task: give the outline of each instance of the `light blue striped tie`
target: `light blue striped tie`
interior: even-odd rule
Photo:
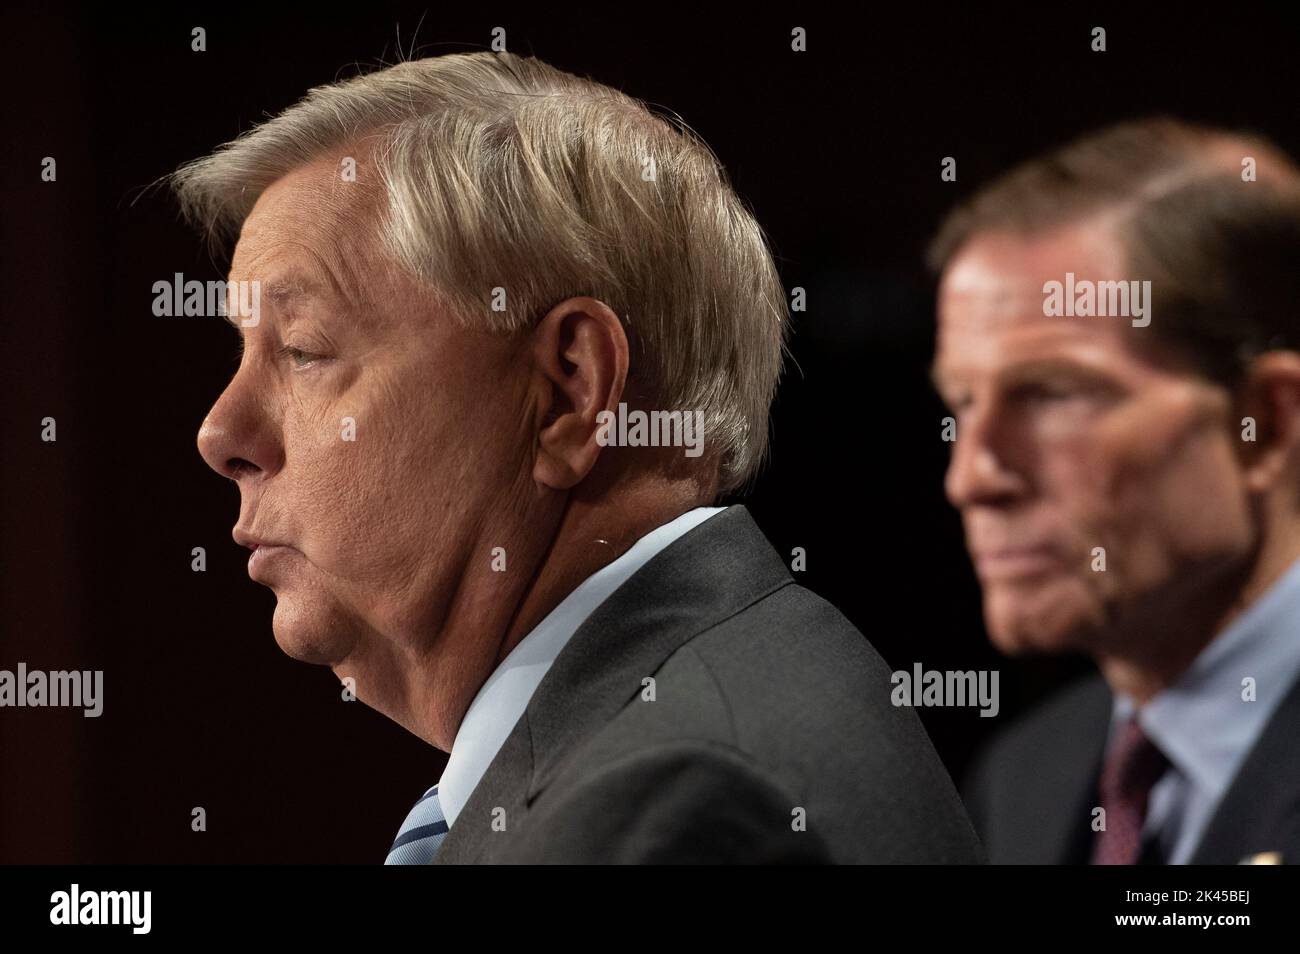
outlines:
[[[420,865],[429,864],[449,830],[437,796],[437,784],[425,793],[412,809],[403,823],[385,861],[385,865]]]

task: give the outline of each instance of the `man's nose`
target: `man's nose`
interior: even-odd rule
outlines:
[[[977,504],[992,505],[1009,503],[1025,493],[1028,483],[1013,462],[1023,457],[1024,448],[1014,447],[1014,436],[1009,433],[995,412],[982,411],[964,416],[958,423],[956,437],[944,484],[946,495],[951,503],[959,509]]]
[[[278,469],[282,460],[282,451],[264,412],[251,400],[236,389],[237,382],[233,381],[205,418],[198,432],[197,443],[200,454],[208,465],[219,474],[236,481],[244,477],[272,473]]]

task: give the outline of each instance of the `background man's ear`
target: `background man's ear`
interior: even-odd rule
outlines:
[[[1242,389],[1242,397],[1239,403],[1242,418],[1249,417],[1254,419],[1254,441],[1244,444],[1247,463],[1247,486],[1253,492],[1261,493],[1270,490],[1300,458],[1300,351],[1273,351],[1262,355],[1253,362]]]
[[[533,477],[539,483],[554,489],[569,489],[581,482],[592,469],[602,449],[596,438],[599,428],[596,416],[602,411],[616,412],[626,384],[629,362],[629,346],[621,320],[607,305],[591,297],[576,297],[564,300],[549,311],[533,331],[532,352],[535,372],[540,380],[540,396],[536,420],[538,448]]]

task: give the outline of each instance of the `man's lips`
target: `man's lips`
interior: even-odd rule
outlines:
[[[283,567],[286,560],[291,561],[299,555],[299,551],[292,547],[285,545],[260,544],[253,546],[247,565],[247,571],[251,579],[269,585],[281,578],[274,573],[274,568],[278,566]]]
[[[291,545],[262,538],[236,527],[232,534],[236,542],[252,550],[248,563],[248,572],[251,578],[258,580],[260,572],[278,558],[299,552]]]
[[[974,550],[972,555],[978,575],[985,580],[1005,580],[1037,576],[1059,567],[1061,562],[1057,548],[1047,544],[1038,545],[989,548]]]

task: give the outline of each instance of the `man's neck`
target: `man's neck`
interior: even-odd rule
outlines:
[[[669,494],[653,491],[639,495],[633,490],[614,506],[607,500],[590,503],[575,499],[566,510],[551,546],[522,599],[502,641],[496,660],[498,664],[570,593],[590,576],[622,555],[644,536],[704,502],[681,493]]]
[[[1173,684],[1192,664],[1204,649],[1264,594],[1300,556],[1300,533],[1293,527],[1288,533],[1265,538],[1252,556],[1240,564],[1180,580],[1170,591],[1152,601],[1139,616],[1108,636],[1106,649],[1095,654],[1098,666],[1114,693],[1129,695],[1139,707]]]
[[[712,492],[693,483],[666,482],[649,478],[619,486],[618,493],[571,494],[550,516],[537,512],[521,523],[517,516],[500,515],[501,525],[485,529],[482,546],[500,546],[507,554],[509,573],[491,572],[486,558],[467,566],[436,643],[418,658],[389,661],[384,668],[405,673],[405,703],[385,713],[437,748],[450,751],[460,724],[478,691],[503,660],[560,602],[590,576],[619,557],[646,534],[712,499]]]

